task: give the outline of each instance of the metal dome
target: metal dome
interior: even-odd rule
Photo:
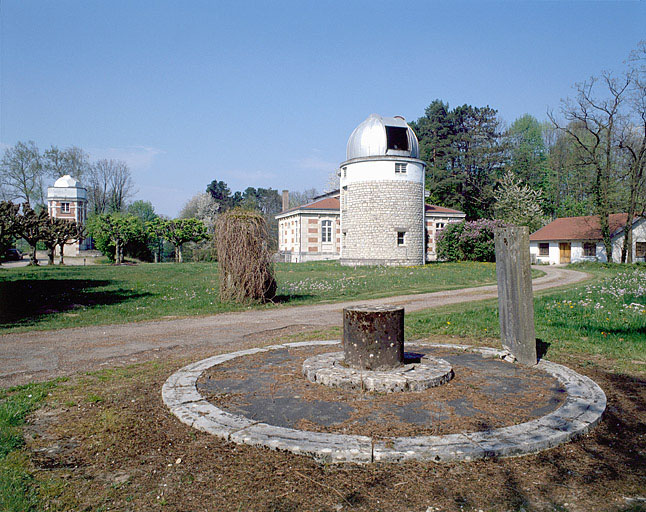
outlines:
[[[358,126],[352,133],[347,144],[347,160],[364,157],[385,156],[402,156],[414,158],[419,158],[419,147],[417,138],[414,132],[407,124],[403,117],[383,117],[377,114],[372,114]]]

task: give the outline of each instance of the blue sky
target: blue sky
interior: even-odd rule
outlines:
[[[418,119],[432,100],[439,98],[453,106],[466,103],[496,108],[507,124],[526,112],[544,120],[547,108],[558,109],[560,99],[571,94],[573,84],[605,69],[617,70],[640,39],[646,39],[646,2],[490,2],[296,1],[292,2],[150,1],[56,1],[1,0],[0,11],[0,144],[5,146],[32,139],[41,147],[79,145],[96,158],[118,158],[129,162],[138,189],[137,198],[151,201],[159,213],[175,216],[185,202],[214,179],[225,180],[233,191],[250,186],[297,190],[325,187],[328,176],[345,157],[345,146],[352,129],[372,112]]]

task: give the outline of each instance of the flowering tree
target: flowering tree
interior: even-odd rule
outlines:
[[[481,219],[476,221],[468,221],[450,224],[440,232],[437,243],[439,260],[447,261],[495,261],[494,229],[505,225],[502,221],[498,220]]]
[[[527,226],[531,233],[542,227],[545,223],[546,219],[541,206],[542,196],[542,192],[531,188],[527,185],[522,185],[521,181],[517,179],[512,171],[507,171],[501,181],[500,186],[494,193],[496,202],[494,208],[496,218],[510,224],[521,226]]]

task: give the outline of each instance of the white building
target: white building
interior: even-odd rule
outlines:
[[[72,221],[76,221],[79,225],[83,226],[87,219],[87,191],[78,181],[69,175],[64,175],[55,182],[53,187],[48,187],[47,192],[48,212],[50,217],[61,218]],[[70,255],[78,255],[79,251],[89,249],[89,241],[83,239],[74,241],[69,244],[70,250]]]
[[[585,261],[607,261],[607,257],[601,234],[601,230],[598,216],[587,216],[583,217],[575,217],[559,218],[530,235],[530,253],[533,262],[549,264],[564,264]],[[621,252],[624,241],[624,230],[627,220],[627,214],[610,214],[609,219],[612,247],[612,258],[615,263],[621,261]],[[632,227],[632,253],[633,261],[646,261],[646,220],[643,216],[634,220]]]
[[[279,253],[281,261],[296,262],[339,259],[341,250],[340,209],[339,190],[317,197],[310,203],[286,210],[275,216],[278,220]],[[448,224],[464,220],[465,214],[459,211],[432,205],[425,205],[426,234],[426,253],[427,261],[433,261],[437,259],[436,248],[436,240],[440,230]],[[284,191],[284,205],[287,205],[286,191]]]

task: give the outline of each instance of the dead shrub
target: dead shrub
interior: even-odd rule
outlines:
[[[265,301],[273,299],[276,293],[276,284],[271,259],[269,234],[267,224],[261,214],[253,211],[235,208],[219,216],[216,225],[215,236],[219,267],[220,299],[224,302],[236,302]]]

